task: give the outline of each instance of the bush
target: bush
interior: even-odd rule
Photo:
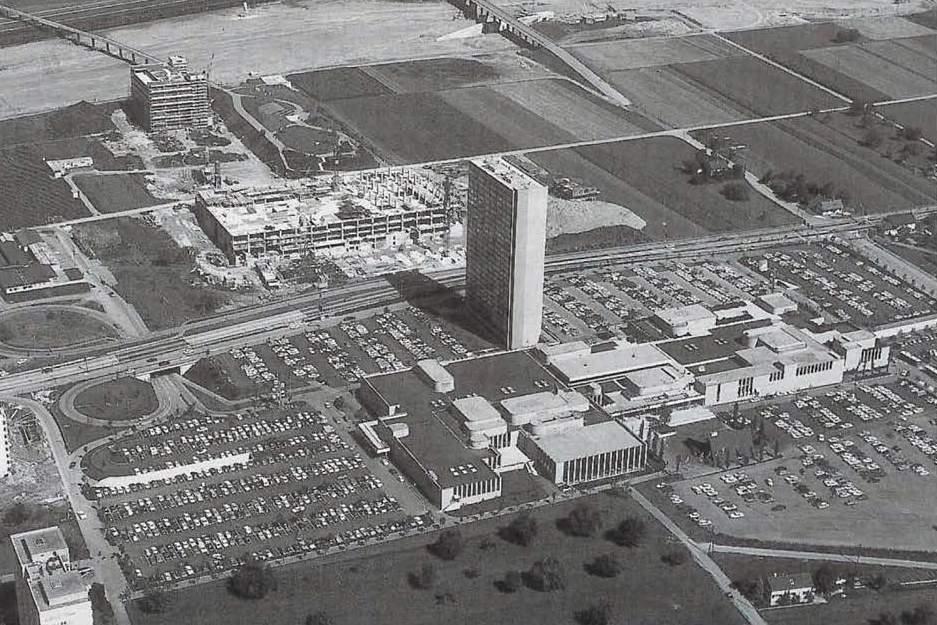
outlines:
[[[584,537],[593,536],[601,529],[602,523],[601,511],[587,503],[579,503],[567,516],[559,521],[558,525],[561,530],[570,535]]]
[[[432,564],[427,563],[422,566],[419,572],[411,573],[408,576],[408,580],[411,586],[420,589],[430,589],[435,585],[437,577],[436,571]]]
[[[671,566],[679,566],[685,563],[688,558],[688,552],[684,549],[676,549],[667,552],[661,556],[661,560]]]
[[[333,620],[325,611],[319,611],[314,614],[307,615],[303,625],[335,625]]]
[[[565,576],[561,565],[558,560],[552,557],[548,557],[535,563],[527,573],[528,585],[534,589],[543,592],[551,592],[564,589],[566,585]]]
[[[446,560],[454,560],[464,549],[464,540],[459,529],[447,529],[442,532],[436,542],[428,546],[429,551],[441,559]]]
[[[499,535],[505,540],[512,543],[523,546],[527,546],[531,543],[538,533],[538,529],[536,520],[528,514],[524,513],[512,520],[510,524],[504,527],[499,531]]]
[[[604,554],[597,557],[590,563],[586,565],[586,569],[589,574],[606,578],[613,578],[620,574],[623,567],[615,554]]]
[[[837,573],[830,564],[823,564],[814,570],[812,577],[815,589],[820,594],[827,596],[831,594],[836,589]]]
[[[622,521],[612,530],[608,534],[609,539],[620,546],[635,547],[639,545],[646,532],[646,525],[641,519],[631,516]]]
[[[229,591],[239,597],[246,599],[260,599],[264,597],[270,592],[276,590],[277,584],[276,579],[269,565],[251,558],[239,567],[231,577],[228,584]]]
[[[609,625],[611,617],[611,607],[607,602],[603,602],[580,611],[575,614],[575,620],[580,625]]]
[[[750,197],[750,192],[747,184],[740,182],[732,182],[724,185],[721,190],[721,194],[728,200],[737,202],[742,201],[748,201]]]

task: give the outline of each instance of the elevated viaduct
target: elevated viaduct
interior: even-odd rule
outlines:
[[[484,24],[487,32],[497,32],[521,44],[534,49],[542,49],[550,54],[607,99],[617,105],[627,107],[632,103],[611,85],[569,52],[538,31],[516,18],[506,9],[498,5],[492,0],[448,0],[478,23]]]
[[[0,4],[0,16],[12,20],[52,33],[56,36],[69,40],[78,45],[102,52],[133,64],[148,63],[163,63],[164,59],[159,58],[148,53],[100,35],[81,30],[44,18]]]

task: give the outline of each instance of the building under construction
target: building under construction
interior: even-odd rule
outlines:
[[[397,246],[408,240],[444,234],[450,229],[444,187],[428,177],[411,170],[361,173],[288,182],[275,187],[224,190],[206,189],[196,194],[195,214],[203,230],[233,264],[240,264],[272,254],[299,256],[311,252],[336,255],[350,251]]]
[[[148,132],[179,129],[202,128],[208,125],[210,117],[207,74],[189,72],[185,56],[171,56],[166,64],[135,65],[131,67],[131,112],[136,121]]]

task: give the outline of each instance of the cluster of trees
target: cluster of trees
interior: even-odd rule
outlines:
[[[778,197],[784,201],[796,203],[806,206],[822,199],[842,199],[845,203],[848,199],[848,195],[845,191],[835,189],[832,183],[828,182],[821,184],[808,180],[803,174],[788,170],[779,173],[769,170],[761,177],[760,182],[767,185],[774,193]]]
[[[611,623],[612,611],[609,602],[602,602],[575,613],[575,620],[580,625],[608,625]]]
[[[557,525],[561,531],[570,535],[580,537],[590,537],[595,535],[601,529],[603,522],[601,512],[593,506],[587,503],[581,502],[575,506],[571,512],[565,517],[558,521]]]
[[[750,200],[750,187],[745,183],[740,181],[727,183],[723,186],[720,192],[727,200],[738,202]]]

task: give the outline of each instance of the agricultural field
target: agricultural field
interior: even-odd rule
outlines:
[[[922,132],[923,136],[932,142],[937,142],[937,98],[889,105],[877,107],[876,112],[880,113],[888,119],[907,127],[919,128]]]
[[[117,212],[160,204],[166,202],[151,195],[145,184],[146,179],[144,174],[118,174],[114,175],[80,175],[73,178],[74,182],[95,208],[102,213],[108,213]]]
[[[29,146],[0,150],[0,195],[3,199],[4,208],[0,217],[0,231],[8,231],[89,216],[89,212],[80,200],[74,198],[66,181],[52,178],[50,170],[36,149]]]
[[[747,54],[742,50],[712,35],[698,35],[678,38],[607,42],[574,46],[569,49],[608,80],[634,103],[643,114],[666,126],[683,127],[736,121],[754,116],[766,116],[836,106],[842,102],[831,95]]]
[[[0,121],[0,146],[8,147],[21,144],[31,144],[105,133],[116,129],[110,118],[112,114],[118,107],[117,103],[97,104],[81,102],[49,112]]]
[[[722,185],[718,183],[691,185],[690,176],[682,171],[684,161],[694,158],[695,148],[677,138],[659,137],[529,154],[529,158],[555,176],[576,178],[600,189],[602,200],[626,207],[646,222],[643,233],[652,239],[673,239],[703,235],[709,232],[720,232],[780,225],[794,223],[794,217],[778,205],[752,190],[747,201],[731,202],[720,193]]]
[[[832,195],[842,196],[847,209],[862,213],[877,213],[933,204],[937,184],[896,161],[897,155],[892,158],[882,158],[876,150],[859,144],[855,137],[833,123],[825,123],[820,119],[808,117],[796,119],[737,126],[726,132],[732,142],[747,145],[746,160],[748,169],[758,176],[785,174],[802,175],[808,185],[826,186]]]
[[[466,542],[463,552],[450,562],[436,559],[426,548],[439,537],[437,533],[400,539],[389,545],[369,547],[351,560],[348,556],[326,556],[320,560],[277,569],[278,592],[260,601],[247,602],[231,597],[221,581],[175,592],[167,613],[147,615],[135,607],[131,608],[135,625],[168,625],[182,618],[195,619],[204,625],[223,625],[235,617],[275,625],[292,625],[322,609],[339,624],[365,622],[375,625],[427,625],[442,622],[465,622],[481,625],[500,625],[506,623],[540,623],[544,625],[565,625],[576,622],[575,614],[601,597],[609,602],[615,622],[654,623],[665,613],[667,625],[694,625],[701,622],[736,625],[744,622],[710,578],[687,557],[662,526],[618,490],[532,510],[539,532],[527,548],[508,542],[499,536],[499,529],[510,523],[517,514],[470,523],[459,528]],[[601,534],[577,538],[563,533],[561,521],[579,501],[597,509],[605,530],[630,517],[645,527],[643,537],[635,547],[619,547]],[[523,585],[514,592],[506,591],[503,581],[508,571],[526,572],[536,561],[549,557],[557,559],[565,581],[565,588],[545,593]],[[623,566],[616,578],[602,578],[589,573],[591,561],[603,554],[612,554]],[[435,583],[431,589],[418,589],[408,580],[427,563],[435,569]],[[348,595],[358,599],[348,603]]]
[[[841,23],[821,23],[766,29],[729,32],[725,36],[737,43],[748,48],[851,98],[866,101],[878,101],[933,92],[937,87],[934,83],[936,31],[904,18],[873,19]]]
[[[381,157],[394,164],[450,159],[495,152],[630,135],[657,129],[657,125],[635,113],[618,109],[564,78],[558,77],[535,63],[495,57],[472,59],[450,58],[318,71],[289,76],[295,86],[322,103],[323,109],[355,137],[364,141]]]

